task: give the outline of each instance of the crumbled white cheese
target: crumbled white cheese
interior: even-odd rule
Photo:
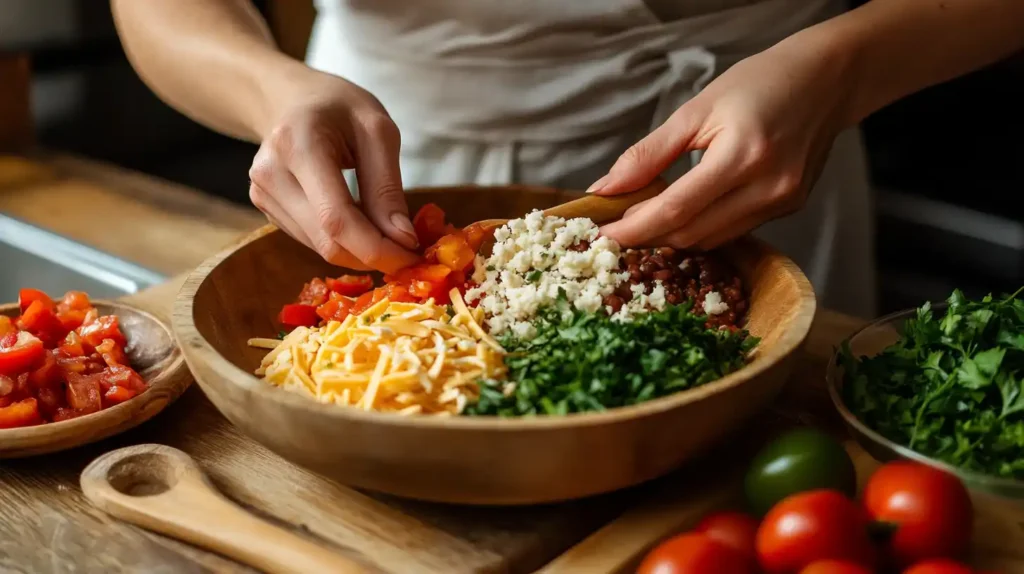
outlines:
[[[598,226],[586,218],[566,219],[555,217],[546,217],[538,210],[521,219],[513,220],[495,231],[495,243],[490,257],[476,259],[473,279],[477,286],[467,291],[465,297],[468,302],[477,302],[483,310],[491,333],[497,335],[509,329],[520,338],[531,338],[536,332],[529,322],[541,307],[555,303],[561,291],[573,307],[593,313],[601,309],[604,298],[629,276],[619,269],[620,250],[617,242],[599,236]],[[585,241],[590,246],[582,252],[569,249]]]
[[[720,293],[716,291],[711,291],[706,294],[703,304],[704,312],[708,315],[716,315],[727,312],[729,308],[728,304],[723,301]]]

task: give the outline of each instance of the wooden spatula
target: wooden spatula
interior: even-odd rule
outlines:
[[[571,218],[583,217],[588,218],[599,224],[617,220],[631,207],[657,195],[667,188],[667,183],[659,177],[646,186],[634,192],[626,194],[613,196],[600,196],[590,195],[555,206],[544,211],[544,215]],[[508,219],[489,219],[477,222],[488,230],[498,227],[506,223]]]

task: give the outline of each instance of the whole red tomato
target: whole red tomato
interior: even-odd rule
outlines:
[[[691,532],[679,535],[664,542],[655,548],[645,557],[636,574],[704,574],[715,573],[728,574],[754,574],[755,570],[749,558],[740,552],[721,543],[704,534]]]
[[[759,523],[749,515],[739,512],[720,512],[708,515],[694,528],[694,532],[703,533],[715,540],[735,549],[752,558],[756,557],[755,539]]]
[[[900,461],[884,465],[870,477],[863,494],[863,503],[872,520],[893,525],[895,529],[888,541],[886,551],[895,565],[902,567],[930,558],[958,557],[967,551],[970,542],[973,519],[973,508],[968,492],[958,478],[935,468],[917,463]]]
[[[757,532],[756,545],[758,559],[763,569],[770,574],[797,572],[816,561],[831,559],[843,560],[871,568],[874,564],[874,550],[868,535],[868,520],[864,510],[838,491],[828,490],[813,490],[789,496],[778,503],[767,513]]]
[[[920,562],[903,571],[903,574],[973,574],[973,570],[967,566],[951,560],[945,559],[934,559],[929,561]]]
[[[814,562],[800,570],[800,574],[872,574],[870,569],[858,564],[840,560],[822,560]]]

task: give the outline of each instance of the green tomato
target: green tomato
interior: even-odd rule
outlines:
[[[745,494],[751,510],[761,517],[779,501],[793,494],[810,490],[826,488],[839,491],[852,498],[856,495],[856,469],[844,447],[830,435],[811,429],[799,429],[784,434],[765,446],[755,457],[746,475],[744,484]]]

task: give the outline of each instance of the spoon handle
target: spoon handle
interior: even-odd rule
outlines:
[[[602,223],[611,221],[621,218],[629,208],[646,200],[654,197],[666,189],[668,184],[659,176],[649,184],[634,192],[612,196],[605,196],[587,195],[578,199],[557,205],[545,211],[545,215],[561,217],[566,219],[580,217],[586,217],[597,223]]]
[[[193,460],[181,451],[161,445],[140,445],[112,451],[93,461],[81,474],[81,486],[87,498],[96,506],[115,517],[144,528],[212,550],[263,571],[274,573],[332,572],[346,574],[367,572],[362,566],[317,544],[258,518],[234,504],[217,492]]]

